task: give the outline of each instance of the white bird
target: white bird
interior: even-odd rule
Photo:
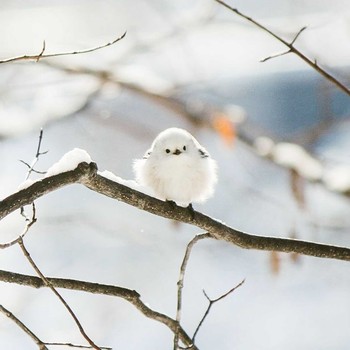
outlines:
[[[213,194],[214,190],[214,186],[217,181],[217,168],[216,163],[210,156],[204,147],[187,131],[179,128],[169,128],[160,133],[155,139],[150,148],[142,159],[135,160],[134,165],[134,170],[137,182],[151,189],[158,198],[169,201],[173,201],[184,207],[189,206],[192,208],[192,202],[203,202]]]

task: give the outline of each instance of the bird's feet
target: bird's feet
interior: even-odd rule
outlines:
[[[189,210],[191,217],[191,221],[193,221],[195,217],[195,211],[192,205],[192,203],[190,203],[187,208]]]
[[[191,221],[193,221],[195,217],[195,211],[192,205],[192,203],[190,203],[187,207],[188,210],[190,214]],[[169,206],[172,209],[170,210],[174,210],[177,206],[176,202],[175,202],[171,200],[166,200],[166,202]]]
[[[166,204],[167,202],[168,204],[173,211],[177,205],[176,202],[175,202],[171,200],[166,200]]]

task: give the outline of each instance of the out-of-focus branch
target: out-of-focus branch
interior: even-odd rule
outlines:
[[[102,45],[87,49],[66,52],[62,52],[49,54],[45,54],[46,46],[45,41],[43,42],[43,46],[41,51],[39,54],[35,55],[26,55],[18,56],[1,60],[0,59],[0,64],[8,63],[17,61],[30,60],[34,60],[38,62],[40,59],[47,58],[63,56],[75,55],[88,53],[96,51],[107,47],[112,45],[116,43],[125,37],[126,33],[126,32],[121,35],[121,36],[117,38],[112,41]]]
[[[147,317],[163,324],[170,329],[173,334],[177,333],[179,335],[179,339],[187,346],[194,350],[198,350],[197,346],[193,346],[192,341],[188,334],[181,328],[177,321],[163,314],[153,310],[146,305],[141,299],[140,295],[136,291],[116,286],[68,279],[45,277],[53,287],[85,292],[95,294],[114,296],[121,298],[129,302]],[[38,288],[47,287],[41,278],[33,276],[26,275],[0,270],[0,281]]]
[[[56,62],[45,62],[46,65],[73,74],[83,74],[92,75],[101,79],[102,82],[107,81],[115,84],[127,90],[146,98],[155,103],[162,106],[175,113],[180,117],[185,119],[196,126],[203,126],[216,130],[215,123],[219,114],[228,120],[230,119],[229,113],[225,112],[222,108],[217,108],[204,103],[192,109],[191,105],[179,99],[172,97],[171,92],[167,93],[157,93],[146,89],[138,85],[121,80],[111,72],[104,70],[98,70],[81,67],[68,67]],[[322,176],[314,176],[299,170],[304,169],[304,164],[298,163],[298,159],[290,160],[288,164],[285,162],[281,162],[277,154],[281,154],[280,149],[284,147],[286,143],[274,143],[273,140],[263,137],[255,138],[245,132],[238,127],[235,127],[236,136],[241,143],[247,147],[258,156],[263,158],[281,167],[297,171],[298,175],[310,182],[314,183],[318,183],[326,189],[348,198],[350,198],[350,190],[335,187],[326,182]],[[297,144],[289,144],[294,150],[296,156],[303,154],[303,159],[308,159],[309,163],[318,164],[322,174],[325,173],[324,165],[318,159],[314,157]],[[259,147],[262,139],[269,140],[269,149]]]
[[[39,349],[40,350],[49,350],[44,342],[35,335],[24,323],[17,318],[14,314],[4,307],[5,306],[0,305],[0,311],[10,319],[21,329],[38,345]]]
[[[292,41],[290,43],[263,25],[252,18],[244,14],[237,9],[232,7],[225,2],[220,0],[214,0],[223,6],[236,14],[240,17],[245,19],[273,37],[280,42],[285,45],[288,49],[287,51],[279,54],[270,56],[261,61],[263,62],[269,59],[283,55],[289,53],[293,53],[303,60],[307,64],[324,77],[329,81],[335,85],[345,93],[350,96],[350,89],[342,83],[331,74],[317,64],[316,60],[312,60],[295,47],[294,44],[298,37],[306,28],[306,27],[301,28]]]
[[[22,206],[32,202],[38,198],[65,185],[76,183],[80,183],[93,191],[126,203],[153,214],[193,225],[210,233],[215,238],[246,249],[253,249],[269,251],[276,251],[288,253],[294,253],[323,258],[329,258],[350,261],[350,248],[336,246],[299,240],[275,237],[259,236],[243,232],[228,226],[217,220],[196,211],[192,212],[185,208],[179,206],[175,206],[147,195],[120,183],[112,181],[98,174],[96,164],[83,162],[78,165],[76,169],[60,173],[56,175],[50,176],[36,182],[27,188],[13,194],[6,198],[0,202],[0,220]]]

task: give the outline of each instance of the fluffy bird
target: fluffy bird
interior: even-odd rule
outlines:
[[[192,202],[203,202],[209,198],[214,192],[214,186],[217,181],[217,168],[216,163],[210,156],[206,150],[190,133],[183,129],[177,128],[169,128],[160,133],[153,142],[150,149],[146,153],[142,159],[135,160],[134,165],[134,170],[137,182],[151,189],[158,198],[169,201],[173,201],[184,207],[189,206],[192,208]]]

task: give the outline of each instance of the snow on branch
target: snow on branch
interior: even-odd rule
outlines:
[[[246,249],[253,249],[269,251],[276,251],[288,253],[294,253],[323,258],[329,258],[350,261],[350,248],[343,247],[292,239],[249,234],[228,226],[223,223],[197,211],[192,212],[185,208],[168,203],[155,198],[129,187],[124,184],[113,181],[100,175],[97,171],[97,164],[92,163],[80,162],[75,169],[62,172],[55,175],[46,177],[41,180],[34,183],[27,188],[19,191],[7,197],[0,202],[0,220],[14,211],[25,205],[31,204],[35,200],[48,193],[58,189],[68,184],[79,183],[93,191],[123,202],[153,214],[170,219],[176,220],[196,226],[210,233],[213,238],[227,242]]]

